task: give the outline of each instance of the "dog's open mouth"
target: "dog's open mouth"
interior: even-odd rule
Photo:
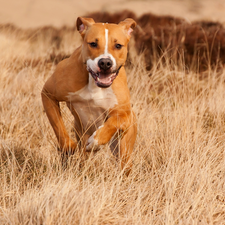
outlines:
[[[92,76],[95,81],[95,82],[98,87],[105,88],[110,87],[114,80],[117,76],[121,67],[118,67],[120,68],[116,71],[109,73],[98,72],[96,73],[89,68],[88,69],[89,72]]]

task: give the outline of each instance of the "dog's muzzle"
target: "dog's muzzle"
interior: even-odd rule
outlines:
[[[121,65],[116,71],[110,72],[110,69],[105,70],[107,71],[102,70],[99,72],[95,72],[89,68],[88,69],[89,72],[92,76],[95,81],[95,82],[98,87],[105,88],[110,87],[114,80],[117,76],[121,67]]]

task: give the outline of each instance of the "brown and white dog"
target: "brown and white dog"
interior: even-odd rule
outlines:
[[[124,66],[127,55],[127,46],[132,32],[136,25],[135,21],[129,18],[117,24],[97,23],[91,18],[83,18],[79,17],[77,20],[77,28],[83,39],[83,44],[75,50],[73,54],[67,59],[60,62],[52,76],[47,80],[42,91],[42,101],[49,120],[58,140],[60,147],[64,153],[74,152],[78,147],[87,151],[97,150],[99,146],[109,143],[112,152],[119,156],[121,168],[126,167],[128,174],[132,165],[131,158],[137,132],[135,116],[131,108],[130,102],[130,98]],[[75,119],[76,142],[69,137],[61,116],[59,104],[60,101],[65,101]]]

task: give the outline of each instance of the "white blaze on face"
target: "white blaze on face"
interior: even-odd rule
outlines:
[[[99,56],[92,60],[93,59],[88,59],[87,62],[87,69],[91,69],[91,70],[96,73],[101,71],[100,70],[98,66],[98,61],[103,58],[110,58],[112,61],[113,62],[112,67],[112,71],[115,71],[116,69],[116,60],[113,56],[113,55],[108,52],[109,46],[109,30],[107,29],[105,29],[105,43],[104,50],[103,54],[99,55]],[[99,44],[101,44],[100,42]]]
[[[108,29],[105,29],[105,46],[104,55],[107,55],[108,53]]]

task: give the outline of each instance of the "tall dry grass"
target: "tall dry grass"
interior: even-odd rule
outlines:
[[[138,119],[138,135],[133,155],[133,169],[129,177],[124,177],[118,168],[117,164],[107,147],[103,147],[97,154],[91,156],[86,162],[82,163],[76,154],[71,158],[67,168],[62,168],[60,158],[57,152],[56,139],[51,127],[43,110],[40,93],[45,80],[51,75],[55,68],[54,62],[49,61],[50,54],[70,54],[79,44],[79,37],[72,33],[66,33],[59,48],[52,47],[51,41],[47,41],[46,37],[40,37],[33,40],[6,32],[2,32],[0,36],[0,103],[0,224],[104,224],[165,224],[169,225],[180,224],[225,224],[225,152],[225,71],[218,72],[209,70],[202,74],[187,73],[175,65],[167,64],[162,65],[160,61],[155,63],[150,76],[148,72],[144,70],[142,56],[138,56],[133,52],[133,66],[127,69],[128,79],[133,107]],[[72,136],[72,118],[65,104],[61,104],[64,120]]]

